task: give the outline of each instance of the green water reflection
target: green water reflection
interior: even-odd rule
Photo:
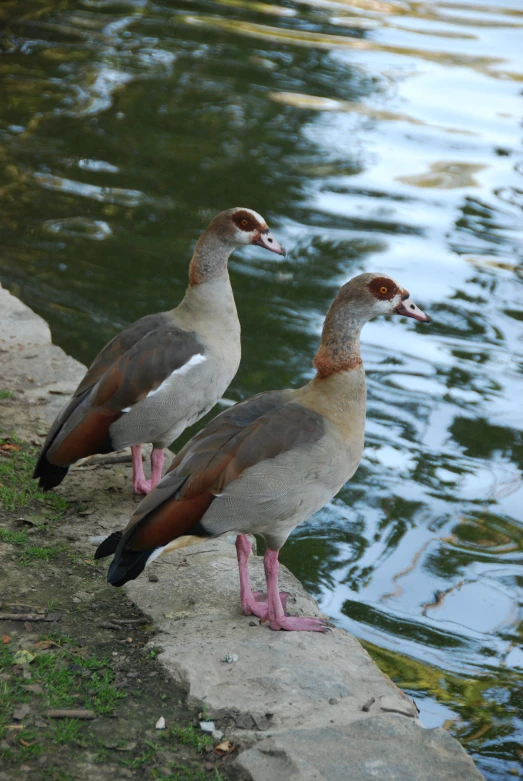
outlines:
[[[340,282],[363,270],[381,270],[398,279],[435,318],[430,331],[411,322],[375,321],[364,330],[363,347],[369,382],[367,445],[360,471],[335,501],[293,534],[281,556],[338,623],[360,637],[379,664],[417,699],[425,725],[444,725],[463,742],[489,780],[522,775],[522,604],[523,334],[521,89],[523,13],[518,0],[406,2],[402,0],[307,0],[303,2],[98,0],[9,0],[0,4],[3,55],[0,59],[0,193],[2,282],[50,322],[56,342],[86,363],[117,329],[142,315],[172,306],[184,292],[191,246],[209,218],[226,206],[247,205],[262,213],[291,253],[281,261],[253,249],[235,255],[230,265],[243,329],[243,362],[227,397],[236,400],[260,390],[298,384],[309,376],[322,318]]]

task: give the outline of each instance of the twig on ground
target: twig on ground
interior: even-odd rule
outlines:
[[[50,622],[58,621],[62,614],[56,613],[39,614],[19,613],[0,613],[0,620],[31,622],[39,622],[41,621]]]
[[[93,710],[66,709],[61,710],[47,710],[44,714],[47,718],[56,719],[74,718],[77,719],[90,720],[95,719],[96,716]]]
[[[123,628],[119,625],[115,623],[111,622],[99,622],[95,625],[99,628],[109,629],[114,630],[119,630]]]

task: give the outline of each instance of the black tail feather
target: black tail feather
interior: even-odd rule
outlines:
[[[123,535],[123,531],[115,531],[106,538],[98,547],[94,555],[94,559],[101,559],[109,556],[115,553]]]
[[[33,476],[34,479],[39,479],[39,487],[45,492],[57,486],[62,482],[69,470],[69,466],[60,466],[50,463],[47,459],[44,451],[40,456],[34,471]]]
[[[118,587],[123,585],[130,580],[136,579],[144,569],[149,558],[155,549],[143,551],[123,551],[117,553],[110,566],[108,572],[107,581],[111,584]]]

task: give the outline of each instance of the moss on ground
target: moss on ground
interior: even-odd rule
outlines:
[[[0,620],[0,762],[6,778],[16,780],[23,774],[42,781],[83,781],[94,777],[99,781],[130,778],[147,781],[197,781],[222,779],[232,754],[224,759],[214,750],[216,741],[198,728],[199,716],[184,705],[183,694],[166,675],[156,658],[160,649],[147,647],[155,631],[120,590],[110,589],[105,582],[105,566],[85,556],[60,537],[60,522],[83,508],[54,493],[41,493],[32,476],[38,448],[6,433],[0,440],[0,544],[5,565],[2,574],[0,614],[36,614],[47,621]],[[93,720],[70,718],[55,720],[46,715],[49,709],[93,710]],[[166,730],[154,729],[159,717],[165,717]]]

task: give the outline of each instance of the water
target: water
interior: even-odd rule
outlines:
[[[522,605],[523,325],[521,90],[523,75],[523,9],[519,0],[408,2],[404,0],[308,0],[281,4],[247,0],[185,0],[154,3],[143,0],[32,0],[22,4],[4,0],[0,9],[6,28],[0,107],[1,268],[3,282],[51,323],[56,342],[86,363],[117,329],[144,314],[170,307],[182,297],[192,243],[212,215],[229,205],[247,205],[262,213],[291,254],[283,261],[254,248],[236,253],[230,265],[243,329],[243,362],[227,397],[236,400],[260,390],[300,384],[311,376],[311,362],[323,316],[340,283],[363,270],[383,271],[397,279],[434,318],[431,328],[397,318],[372,322],[363,331],[363,352],[369,380],[368,434],[364,458],[357,475],[334,502],[293,534],[281,556],[339,624],[360,637],[380,666],[416,698],[425,725],[445,725],[470,751],[489,780],[522,775],[523,692]]]

